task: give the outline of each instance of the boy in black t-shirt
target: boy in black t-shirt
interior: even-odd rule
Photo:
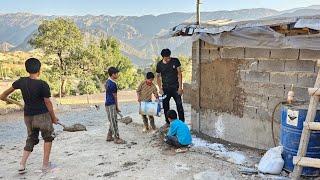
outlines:
[[[20,89],[25,103],[24,108],[24,119],[27,129],[28,135],[24,149],[23,156],[21,160],[19,169],[19,173],[24,173],[26,170],[26,162],[30,154],[33,150],[34,145],[39,144],[39,132],[40,132],[45,142],[44,145],[44,149],[43,164],[42,169],[47,170],[50,168],[49,159],[52,145],[54,128],[52,124],[58,124],[58,119],[55,115],[52,104],[50,100],[51,95],[49,86],[46,82],[39,79],[41,64],[39,60],[34,58],[30,58],[25,62],[25,66],[26,70],[29,74],[29,77],[22,77],[13,83],[12,86],[0,95],[0,99],[7,102],[7,97],[16,90]]]
[[[157,82],[160,90],[160,94],[162,94],[166,95],[166,97],[163,101],[164,114],[166,115],[170,108],[170,99],[173,98],[176,104],[177,109],[179,117],[180,120],[184,122],[185,118],[184,115],[184,111],[181,97],[183,93],[182,82],[182,75],[181,64],[179,60],[180,59],[170,57],[172,52],[168,49],[164,49],[161,51],[161,55],[163,59],[157,63],[156,69],[157,75]],[[169,127],[170,122],[169,121],[167,117],[166,116],[166,121],[165,128]]]

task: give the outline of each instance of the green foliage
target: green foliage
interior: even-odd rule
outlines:
[[[87,78],[82,80],[81,80],[78,86],[79,93],[82,95],[85,94],[93,94],[99,92],[99,90],[97,86],[97,83],[92,79]]]
[[[16,91],[10,95],[10,98],[17,101],[21,101],[23,99],[22,94],[20,90],[19,90],[17,91]]]
[[[65,52],[70,52],[76,47],[81,45],[83,37],[79,29],[73,21],[71,20],[61,18],[57,18],[53,20],[46,20],[42,21],[42,22],[38,28],[38,33],[31,39],[29,43],[34,47],[43,49],[46,54],[62,54]]]
[[[64,94],[66,93],[65,85],[67,80],[69,76],[73,74],[73,73],[77,67],[77,62],[76,64],[77,59],[72,58],[70,55],[78,49],[82,47],[83,43],[83,37],[79,29],[73,21],[66,19],[61,18],[57,18],[53,20],[44,20],[38,28],[38,32],[29,42],[32,46],[36,48],[40,48],[44,51],[46,55],[56,54],[59,58],[53,58],[51,64],[55,67],[59,67],[60,79],[62,79],[61,84],[61,89]]]

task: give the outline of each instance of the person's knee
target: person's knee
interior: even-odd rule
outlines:
[[[32,152],[35,145],[37,145],[39,143],[39,139],[34,137],[28,137],[27,141],[26,139],[26,144],[24,148],[25,152],[26,151]]]
[[[42,137],[45,143],[46,142],[52,142],[54,139],[53,132],[49,131],[50,132],[42,132]]]

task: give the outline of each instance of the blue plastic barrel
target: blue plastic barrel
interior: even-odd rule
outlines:
[[[299,146],[300,139],[303,127],[303,123],[306,119],[308,106],[307,105],[303,106],[296,106],[282,105],[281,112],[281,128],[280,137],[281,143],[284,148],[282,156],[285,162],[284,167],[285,170],[292,172],[294,167],[292,160],[294,155],[296,157]],[[307,151],[307,157],[320,158],[320,131],[312,131]],[[315,168],[311,168],[305,167],[303,170],[302,175],[307,176],[318,176],[320,173],[320,169]],[[315,122],[320,122],[320,110],[318,110],[316,114]]]

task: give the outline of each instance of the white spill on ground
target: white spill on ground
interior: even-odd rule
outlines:
[[[210,149],[215,154],[223,158],[232,163],[237,164],[243,164],[246,162],[247,158],[242,152],[236,151],[229,151],[223,144],[215,143],[211,143],[202,139],[198,138],[193,136],[193,143],[194,147],[201,147]]]

